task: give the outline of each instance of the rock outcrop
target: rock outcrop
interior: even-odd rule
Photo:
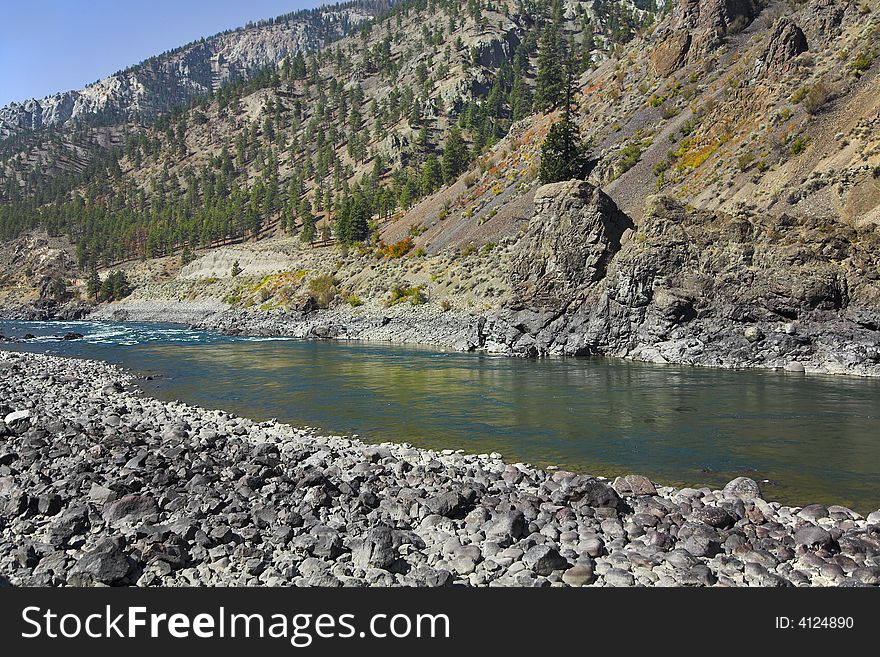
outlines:
[[[803,25],[807,37],[810,42],[824,45],[839,34],[847,11],[852,3],[848,0],[813,0],[808,9]]]
[[[760,11],[760,4],[754,0],[680,0],[664,27],[659,31],[655,48],[650,57],[655,73],[663,77],[670,75],[686,64],[701,59],[718,47],[726,35],[740,31],[749,25],[757,16]]]
[[[759,74],[772,79],[776,79],[794,71],[796,67],[795,57],[808,50],[807,39],[799,26],[789,19],[781,18],[777,22],[770,37],[767,48],[758,64],[760,70]]]
[[[522,305],[548,309],[560,308],[576,299],[581,288],[604,278],[608,261],[620,248],[620,241],[624,231],[633,227],[632,220],[619,210],[611,199],[598,188],[584,181],[572,180],[545,185],[536,191],[534,201],[536,221],[532,221],[528,231],[520,243],[518,255],[512,263],[511,277],[517,302]]]
[[[693,210],[663,196],[651,197],[637,231],[621,235],[622,213],[599,191],[574,181],[541,188],[535,214],[521,246],[512,280],[519,301],[489,317],[483,328],[483,345],[490,351],[518,355],[609,355],[658,362],[676,362],[727,367],[802,367],[814,371],[880,375],[880,283],[863,272],[877,269],[880,238],[874,233],[818,220],[806,224],[789,218],[725,214]]]

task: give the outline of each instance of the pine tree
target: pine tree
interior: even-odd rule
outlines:
[[[572,117],[575,106],[574,97],[575,93],[574,60],[569,56],[564,63],[565,81],[563,98],[564,106],[563,118],[552,125],[542,145],[539,178],[542,184],[550,183],[573,179],[584,179],[591,173],[596,161],[589,158],[586,145],[582,141],[579,130]]]
[[[440,163],[435,155],[431,154],[426,161],[422,169],[421,184],[421,190],[423,195],[429,195],[439,188],[443,181],[443,177]]]
[[[467,146],[458,127],[453,127],[448,131],[441,162],[441,170],[443,179],[447,184],[452,182],[466,169],[468,162],[468,151]]]
[[[340,209],[336,217],[335,232],[340,244],[348,245],[367,239],[369,232],[369,227],[368,223],[371,212],[367,200],[359,190],[355,193],[343,199]]]
[[[87,280],[87,294],[93,298],[97,303],[98,299],[98,295],[101,288],[101,279],[96,269],[92,269]]]
[[[563,68],[559,38],[559,25],[554,23],[545,27],[539,48],[537,76],[534,103],[535,109],[540,112],[545,112],[556,108],[562,100],[565,89],[565,73]]]

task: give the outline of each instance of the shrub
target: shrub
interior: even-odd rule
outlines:
[[[338,282],[334,275],[325,274],[316,277],[309,282],[309,289],[312,297],[315,301],[319,308],[327,308],[331,304],[337,293],[337,288]]]
[[[860,52],[856,59],[852,62],[851,67],[855,74],[859,76],[868,70],[873,63],[874,53],[866,49]]]
[[[231,270],[231,276],[234,278],[241,274],[243,270],[237,259],[233,264]]]
[[[693,119],[689,119],[683,124],[679,130],[680,136],[685,137],[692,133],[697,126],[697,123]]]
[[[753,163],[755,159],[754,153],[750,152],[746,152],[739,155],[737,161],[740,171],[747,171]]]
[[[642,152],[642,148],[640,144],[636,143],[628,143],[621,151],[622,156],[618,163],[619,169],[621,174],[627,171],[635,165],[640,159]]]
[[[661,117],[666,120],[670,119],[674,117],[678,114],[678,110],[673,104],[667,104],[663,106],[661,113]]]
[[[819,110],[828,100],[830,93],[826,85],[822,82],[819,82],[811,88],[804,98],[803,103],[805,109],[810,115],[817,113]]]
[[[412,237],[407,237],[387,247],[387,257],[390,259],[394,259],[402,257],[408,253],[413,249],[414,245]]]
[[[351,307],[357,307],[363,305],[363,302],[358,295],[352,293],[345,299]]]
[[[426,302],[426,297],[421,286],[405,287],[407,286],[398,285],[391,290],[389,299],[386,305],[393,306],[408,301],[413,305],[420,305]]]
[[[789,155],[794,156],[799,155],[805,151],[811,139],[807,136],[800,135],[793,140],[788,150]]]
[[[797,89],[790,99],[793,104],[799,104],[807,95],[810,89],[806,86],[803,86]]]

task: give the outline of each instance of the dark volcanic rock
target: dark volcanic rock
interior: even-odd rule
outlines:
[[[131,572],[133,564],[123,551],[118,541],[108,539],[100,543],[91,551],[82,556],[76,563],[71,572],[71,582],[88,585],[89,583],[108,584],[113,584],[124,578]]]
[[[551,546],[545,545],[537,545],[524,554],[523,559],[523,563],[538,575],[549,575],[552,571],[565,569],[570,566],[567,560],[559,554],[557,550]]]

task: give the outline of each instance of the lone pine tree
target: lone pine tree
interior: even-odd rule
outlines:
[[[571,56],[567,56],[564,65],[564,92],[561,97],[564,104],[563,118],[551,126],[541,148],[541,160],[538,179],[544,184],[573,179],[585,179],[595,166],[596,161],[590,159],[587,146],[582,140],[579,129],[572,118],[575,109],[575,85],[574,62]]]

